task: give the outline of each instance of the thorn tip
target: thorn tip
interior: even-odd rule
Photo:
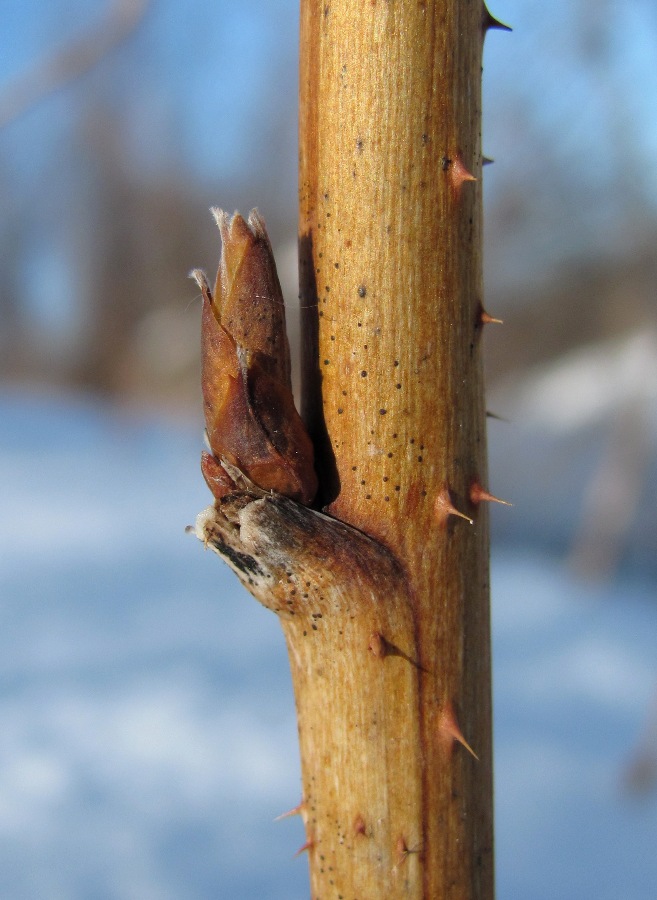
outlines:
[[[474,479],[471,485],[469,494],[471,503],[476,506],[483,502],[492,502],[507,506],[512,506],[513,504],[507,501],[501,499],[493,495],[483,488],[478,479]]]
[[[435,516],[441,526],[445,524],[450,515],[456,516],[465,520],[473,526],[474,520],[457,509],[452,503],[448,486],[445,484],[440,492],[436,497],[434,504],[434,510]]]
[[[304,843],[296,852],[293,858],[296,858],[305,852],[309,852],[314,846],[314,841],[309,837]]]
[[[485,309],[482,308],[480,312],[480,322],[483,324],[503,324],[503,320],[499,318],[496,318],[488,314]]]
[[[479,757],[465,739],[457,720],[452,704],[448,702],[443,707],[440,713],[438,726],[440,735],[445,744],[446,748],[451,750],[454,742],[458,742],[479,762]]]
[[[279,821],[285,818],[291,817],[297,815],[301,815],[304,809],[304,804],[302,800],[297,806],[275,817],[274,821]]]
[[[490,29],[496,29],[511,32],[512,28],[493,16],[488,9],[485,4],[483,4],[482,19],[482,27],[485,34]]]

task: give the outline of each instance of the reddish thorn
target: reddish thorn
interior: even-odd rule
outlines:
[[[458,154],[451,160],[451,164],[449,167],[450,175],[453,187],[457,190],[459,190],[464,182],[472,182],[477,181],[477,178],[469,172],[464,163],[460,154]]]
[[[476,478],[472,483],[470,489],[470,499],[473,504],[477,505],[482,502],[493,502],[508,506],[513,506],[510,502],[505,501],[491,494],[482,487],[479,481]]]
[[[388,643],[384,637],[378,632],[373,632],[370,636],[368,648],[373,655],[377,658],[382,659],[388,654]]]
[[[401,835],[396,842],[396,851],[398,859],[399,864],[403,863],[407,857],[409,852],[405,839]]]
[[[285,818],[290,817],[297,815],[301,815],[304,809],[304,804],[302,800],[297,806],[277,816],[273,821],[279,821]]]
[[[471,525],[474,524],[473,519],[458,510],[452,503],[449,490],[445,483],[440,493],[436,497],[434,504],[434,510],[436,518],[441,526],[444,526],[449,516],[452,515],[459,517],[469,522]]]
[[[454,741],[460,743],[476,760],[480,759],[465,739],[456,718],[452,704],[447,702],[440,713],[438,726],[441,738],[444,742],[447,749],[451,749]]]
[[[492,15],[484,4],[482,15],[482,27],[485,34],[490,29],[497,29],[512,32],[512,28],[494,17]]]
[[[397,840],[395,849],[397,854],[398,861],[398,865],[403,864],[409,855],[415,853],[419,853],[419,848],[412,849],[408,847],[407,843],[404,837],[400,836]]]
[[[353,828],[355,834],[358,835],[366,835],[366,825],[363,817],[359,814],[354,821]]]
[[[379,632],[373,632],[370,637],[368,648],[375,658],[382,659],[388,656],[395,656],[403,659],[422,671],[426,671],[420,664],[397,646],[388,640]]]
[[[305,843],[298,849],[293,858],[296,858],[302,854],[311,850],[314,845],[314,841],[311,839],[307,839]]]
[[[480,322],[483,324],[503,324],[503,320],[493,317],[487,313],[485,309],[482,308],[480,312]]]

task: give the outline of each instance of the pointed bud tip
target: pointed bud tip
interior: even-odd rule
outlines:
[[[211,207],[210,211],[213,216],[218,227],[222,234],[224,230],[227,226],[229,220],[229,216],[225,211],[218,207]]]
[[[259,238],[265,240],[269,243],[268,233],[267,233],[265,220],[257,208],[253,208],[249,213],[247,222],[254,235]]]
[[[225,254],[227,245],[231,245],[236,248],[237,246],[253,241],[254,235],[252,230],[242,216],[237,210],[231,216],[225,211],[216,207],[212,207],[211,212],[219,229],[223,247],[223,254]]]
[[[220,231],[223,241],[249,237],[269,241],[264,218],[257,208],[253,208],[246,219],[237,211],[230,215],[219,207],[211,207],[211,212]]]
[[[188,277],[195,282],[202,292],[209,291],[209,284],[205,273],[202,269],[195,268],[189,272]]]

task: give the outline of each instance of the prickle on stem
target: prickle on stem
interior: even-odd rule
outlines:
[[[479,320],[482,325],[491,324],[503,324],[503,320],[492,316],[481,306],[479,314]]]
[[[490,29],[497,29],[511,32],[512,28],[493,16],[484,3],[482,6],[482,27],[484,34]]]
[[[409,848],[406,840],[401,834],[396,841],[395,849],[397,858],[397,868],[405,862],[409,855],[420,852],[419,848]]]
[[[483,488],[478,479],[474,479],[471,484],[469,494],[471,503],[476,506],[483,502],[492,502],[507,506],[513,506],[510,502],[501,499],[493,495]]]
[[[448,169],[452,185],[455,191],[459,192],[463,184],[467,182],[476,182],[477,178],[466,168],[460,152],[451,159]]]
[[[302,815],[305,810],[305,805],[302,800],[297,806],[275,817],[274,821],[279,821],[289,817],[292,817],[298,815]]]
[[[368,648],[375,658],[382,659],[389,653],[389,646],[384,636],[380,632],[374,631],[370,636]]]
[[[308,838],[300,848],[296,852],[293,858],[296,858],[301,855],[305,852],[309,852],[313,848],[314,844],[313,838]]]
[[[434,509],[435,517],[441,527],[445,526],[449,516],[455,516],[463,519],[473,525],[473,519],[457,509],[452,503],[449,488],[445,483],[436,497],[434,503]]]
[[[476,760],[480,759],[465,739],[458,723],[452,704],[448,701],[440,711],[438,725],[439,736],[444,745],[447,750],[451,751],[454,742],[459,742]]]

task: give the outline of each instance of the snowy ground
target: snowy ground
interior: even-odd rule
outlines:
[[[17,900],[301,900],[308,895],[305,859],[292,859],[304,838],[299,820],[272,820],[299,801],[299,782],[293,702],[284,645],[276,620],[240,589],[229,571],[182,529],[209,500],[198,470],[200,435],[152,422],[145,424],[83,401],[5,392],[0,398],[0,680],[0,897]],[[522,544],[501,524],[493,555],[497,863],[499,900],[649,900],[657,895],[657,796],[649,793],[635,798],[623,790],[623,775],[646,722],[657,686],[657,610],[654,571],[632,566],[603,588],[585,587],[571,576],[537,526]],[[509,490],[517,506],[499,513],[523,518],[522,496]],[[495,453],[500,431],[491,427],[493,469],[507,453]],[[500,470],[496,490],[510,475]]]

